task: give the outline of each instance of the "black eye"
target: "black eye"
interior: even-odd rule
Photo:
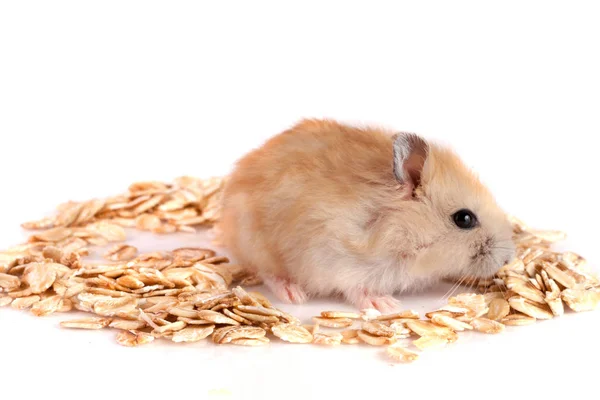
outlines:
[[[462,209],[453,214],[453,218],[454,222],[459,228],[464,229],[470,229],[474,228],[477,224],[477,219],[475,215],[470,210],[466,209]]]

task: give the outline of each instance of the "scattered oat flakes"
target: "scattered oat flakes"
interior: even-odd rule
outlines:
[[[186,323],[183,321],[176,321],[178,322],[169,323],[154,329],[154,332],[159,334],[163,334],[167,332],[175,332],[181,330],[186,327]]]
[[[145,286],[144,282],[132,275],[124,275],[116,279],[116,283],[130,289],[134,290],[142,288]]]
[[[533,302],[542,303],[544,302],[544,295],[541,290],[538,289],[533,285],[529,282],[521,282],[514,285],[507,285],[509,289],[510,289],[517,294],[524,298]]]
[[[321,326],[333,328],[343,328],[350,327],[354,322],[351,318],[331,318],[317,317],[313,317],[313,322]]]
[[[388,326],[394,331],[394,335],[393,337],[397,339],[403,338],[407,338],[411,336],[412,332],[409,328],[406,327],[405,323],[401,322],[393,322]]]
[[[412,319],[419,319],[420,317],[418,312],[413,310],[406,310],[401,312],[392,314],[379,315],[379,316],[374,319],[376,319],[382,321],[392,320],[397,319],[405,319],[403,318]]]
[[[340,345],[344,338],[341,333],[335,333],[317,332],[313,334],[313,343],[319,345]]]
[[[317,325],[305,324],[301,326],[304,328],[312,334],[314,335],[315,333],[319,332],[319,326]]]
[[[74,230],[68,228],[60,227],[51,228],[43,232],[30,236],[29,241],[32,242],[59,242],[71,236]]]
[[[351,330],[346,330],[341,332],[342,337],[343,335],[342,343],[347,344],[356,344],[360,343],[360,339],[358,337],[358,329],[349,329]]]
[[[429,349],[434,349],[441,348],[447,345],[449,341],[445,337],[434,335],[425,335],[417,339],[412,342],[416,347],[422,350]]]
[[[512,326],[521,326],[528,325],[532,324],[536,322],[535,318],[520,313],[516,313],[507,316],[500,320],[501,324]]]
[[[392,345],[387,347],[386,352],[389,357],[393,360],[398,362],[409,363],[417,360],[419,356],[418,354],[399,346]]]
[[[287,323],[282,324],[277,324],[272,327],[271,330],[274,335],[283,340],[292,343],[311,343],[313,340],[313,335],[304,327]]]
[[[52,286],[56,278],[56,271],[54,267],[55,263],[39,263],[35,262],[27,265],[23,273],[22,280],[24,283],[28,284],[32,293],[37,294],[42,293]]]
[[[106,240],[110,242],[118,242],[126,240],[126,232],[121,226],[104,221],[99,221],[91,224],[86,227],[87,231],[99,235]]]
[[[480,294],[470,293],[464,293],[455,296],[449,299],[449,305],[456,306],[463,308],[467,308],[471,310],[475,313],[474,317],[479,317],[483,315],[488,312],[488,307],[484,296]]]
[[[538,319],[552,319],[553,315],[549,308],[549,307],[541,305],[535,304],[522,297],[514,296],[508,299],[509,305],[515,310],[535,318]]]
[[[321,317],[326,318],[341,318],[358,319],[361,317],[360,314],[354,312],[340,311],[322,311],[321,313]]]
[[[569,307],[571,309],[576,312],[581,312],[590,311],[596,309],[600,303],[600,291],[594,290],[585,290],[567,289],[562,292],[562,299]]]
[[[60,323],[61,327],[69,328],[86,329],[101,329],[109,325],[112,319],[106,318],[82,318],[84,319],[71,320],[67,321],[63,321]]]
[[[263,315],[251,313],[244,312],[234,307],[233,312],[235,313],[242,317],[255,322],[273,323],[277,323],[279,321],[278,317],[267,315]]]
[[[240,338],[232,340],[230,343],[234,345],[251,346],[258,346],[265,345],[269,343],[269,339],[265,337],[259,337],[257,338]]]
[[[466,329],[469,330],[473,329],[472,325],[466,323],[445,315],[435,314],[437,315],[433,315],[432,320],[433,323],[443,326],[445,326],[455,331],[462,331]]]
[[[0,288],[5,288],[3,289],[9,290],[16,289],[20,287],[21,283],[20,279],[16,276],[11,275],[3,273],[0,273]]]
[[[562,299],[559,297],[553,298],[549,298],[548,295],[546,298],[546,302],[555,316],[560,316],[564,314],[564,305]]]
[[[136,219],[136,228],[140,230],[149,231],[156,230],[154,229],[159,229],[162,224],[161,220],[158,216],[151,214],[140,214]]]
[[[204,259],[213,257],[217,254],[212,249],[194,248],[179,248],[172,251],[175,256],[186,260],[199,261]]]
[[[236,321],[218,312],[209,310],[202,310],[198,312],[198,318],[218,324],[239,325],[239,322]]]
[[[263,280],[259,277],[255,275],[251,275],[244,278],[240,281],[240,284],[247,287],[263,285]]]
[[[259,327],[245,326],[232,326],[219,336],[219,341],[216,343],[223,344],[230,343],[237,339],[259,339],[264,338],[266,334],[265,330]]]
[[[434,335],[441,336],[447,336],[452,334],[452,330],[446,327],[440,326],[427,321],[417,320],[410,320],[405,323],[408,328],[415,333],[420,336],[430,336]]]
[[[497,298],[490,301],[487,317],[492,320],[498,321],[507,316],[510,312],[510,305],[505,299],[501,298]]]
[[[389,344],[392,342],[388,337],[374,335],[366,331],[362,330],[358,330],[357,333],[358,338],[365,343],[370,344],[368,345],[380,346],[384,345]]]
[[[253,314],[261,315],[266,316],[273,316],[277,317],[281,316],[281,312],[277,310],[271,308],[267,308],[262,306],[237,305],[236,308],[241,311]]]
[[[181,321],[185,322],[188,325],[209,325],[214,324],[210,321],[209,321],[198,319],[194,319],[182,317],[178,317],[178,320]]]
[[[551,243],[563,240],[567,237],[565,233],[561,231],[551,230],[544,231],[538,230],[531,230],[530,233],[535,236],[543,240]]]
[[[180,343],[181,342],[196,342],[202,340],[206,338],[212,334],[214,330],[214,325],[207,325],[209,326],[195,327],[188,327],[178,331],[174,333],[173,337],[170,339],[174,342]]]
[[[123,346],[130,347],[134,347],[150,343],[154,341],[155,337],[147,333],[139,331],[122,330],[117,334],[116,339],[117,343]]]
[[[560,270],[557,266],[553,265],[545,265],[544,268],[550,278],[567,288],[574,288],[577,283],[575,279],[570,275],[564,271]]]
[[[474,328],[489,332],[502,331],[505,325],[520,326],[562,315],[568,311],[580,312],[595,309],[600,301],[600,279],[592,273],[583,257],[575,253],[552,250],[551,244],[566,237],[562,232],[532,230],[521,221],[511,216],[517,256],[490,278],[466,277],[464,281],[473,286],[478,293],[463,293],[450,298],[447,305],[425,314],[426,320],[420,320],[419,313],[409,310],[384,316],[372,308],[359,313],[326,311],[316,318],[317,325],[302,326],[299,319],[276,308],[259,292],[246,292],[241,286],[260,285],[260,280],[241,266],[230,264],[228,259],[209,249],[187,248],[137,255],[135,248],[124,243],[126,236],[125,227],[133,227],[157,233],[193,232],[201,225],[212,227],[219,218],[219,197],[226,178],[200,179],[180,176],[171,183],[139,182],[132,184],[126,193],[108,198],[61,204],[54,216],[23,224],[23,228],[43,231],[31,235],[27,242],[0,253],[0,306],[10,304],[16,308],[31,308],[32,313],[39,316],[74,309],[111,318],[90,318],[62,322],[60,326],[84,329],[100,329],[107,326],[121,330],[117,340],[126,347],[142,344],[160,337],[178,342],[194,342],[209,337],[216,343],[223,341],[239,345],[263,345],[268,343],[267,331],[287,342],[332,345],[365,342],[375,345],[387,345],[416,334],[415,345],[420,348],[434,348],[455,342],[461,329]],[[109,243],[114,244],[106,256],[117,264],[88,264],[84,259],[90,252],[87,245],[102,246]],[[417,354],[400,347],[392,346],[385,350],[395,360],[409,362],[417,359]],[[351,326],[355,319],[365,320],[361,330],[351,329],[338,333],[319,332],[319,325]],[[152,335],[139,330],[153,329]]]
[[[217,344],[221,342],[228,332],[236,328],[234,327],[236,326],[226,326],[214,330],[212,337],[212,341]]]
[[[54,295],[47,298],[36,303],[31,307],[31,311],[34,315],[38,316],[43,316],[51,314],[62,308],[63,304],[62,296],[58,295]]]
[[[372,335],[377,336],[383,337],[390,338],[394,336],[395,332],[392,328],[378,321],[367,321],[362,324],[362,330]]]
[[[378,310],[371,308],[367,308],[369,309],[364,309],[360,311],[361,313],[361,319],[365,320],[366,321],[374,319],[376,319],[382,315]]]
[[[244,305],[252,305],[256,306],[261,305],[253,296],[249,294],[243,289],[239,286],[236,287],[232,289],[232,291],[240,300]]]
[[[133,246],[124,244],[117,244],[110,249],[104,255],[105,258],[112,261],[119,261],[130,260],[134,258],[137,253],[137,249]]]
[[[18,298],[27,297],[32,295],[32,292],[30,288],[25,289],[16,291],[9,292],[8,295],[13,298]]]
[[[491,334],[496,334],[501,332],[505,329],[503,324],[493,320],[485,318],[477,318],[472,320],[470,324],[476,330],[480,332]]]
[[[230,310],[226,308],[221,311],[225,314],[225,315],[241,324],[246,325],[252,325],[254,321],[251,321],[235,313],[230,311]]]
[[[93,305],[93,309],[96,314],[103,316],[114,316],[120,313],[126,313],[135,310],[137,304],[137,300],[135,297],[125,296],[124,297],[114,298],[105,299],[96,301]]]
[[[31,295],[29,296],[17,298],[16,299],[12,301],[11,306],[16,309],[22,310],[27,309],[34,305],[35,304],[40,300],[40,296],[36,295]]]
[[[118,319],[118,318],[111,321],[108,326],[112,328],[126,330],[138,330],[143,329],[146,325],[145,321],[139,320],[134,320]]]
[[[5,306],[10,305],[13,300],[11,297],[7,296],[0,296],[0,307],[4,307]]]

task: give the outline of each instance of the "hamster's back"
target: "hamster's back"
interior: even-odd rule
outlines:
[[[388,187],[391,192],[395,183],[391,164],[392,148],[391,134],[382,130],[356,128],[325,120],[305,120],[267,141],[264,145],[240,159],[231,173],[224,191],[221,224],[222,240],[239,261],[253,267],[276,269],[284,263],[291,246],[291,238],[308,241],[324,228],[327,221],[363,208],[356,206],[365,201],[372,201],[372,187]]]
[[[393,179],[390,163],[392,151],[391,134],[382,130],[362,129],[327,120],[304,120],[291,128],[270,139],[261,147],[249,153],[238,162],[231,178],[239,183],[246,182],[253,185],[274,183],[296,178],[312,178],[318,180],[333,180],[339,183],[355,184],[357,179],[382,182],[388,182]]]

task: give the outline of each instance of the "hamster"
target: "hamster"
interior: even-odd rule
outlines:
[[[515,256],[511,224],[489,191],[452,150],[411,133],[386,131],[378,128],[360,128],[329,120],[306,119],[272,138],[240,159],[229,176],[222,193],[221,240],[236,261],[258,274],[270,290],[283,302],[300,304],[315,296],[341,295],[348,303],[360,309],[374,308],[386,313],[398,309],[400,303],[393,295],[404,292],[421,290],[444,278],[466,276],[490,277]]]

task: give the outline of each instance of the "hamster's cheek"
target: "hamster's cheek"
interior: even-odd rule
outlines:
[[[423,252],[417,257],[410,270],[412,275],[416,277],[439,277],[451,275],[452,271],[456,269],[455,262],[452,255],[447,253],[442,248],[431,247],[427,251]]]

